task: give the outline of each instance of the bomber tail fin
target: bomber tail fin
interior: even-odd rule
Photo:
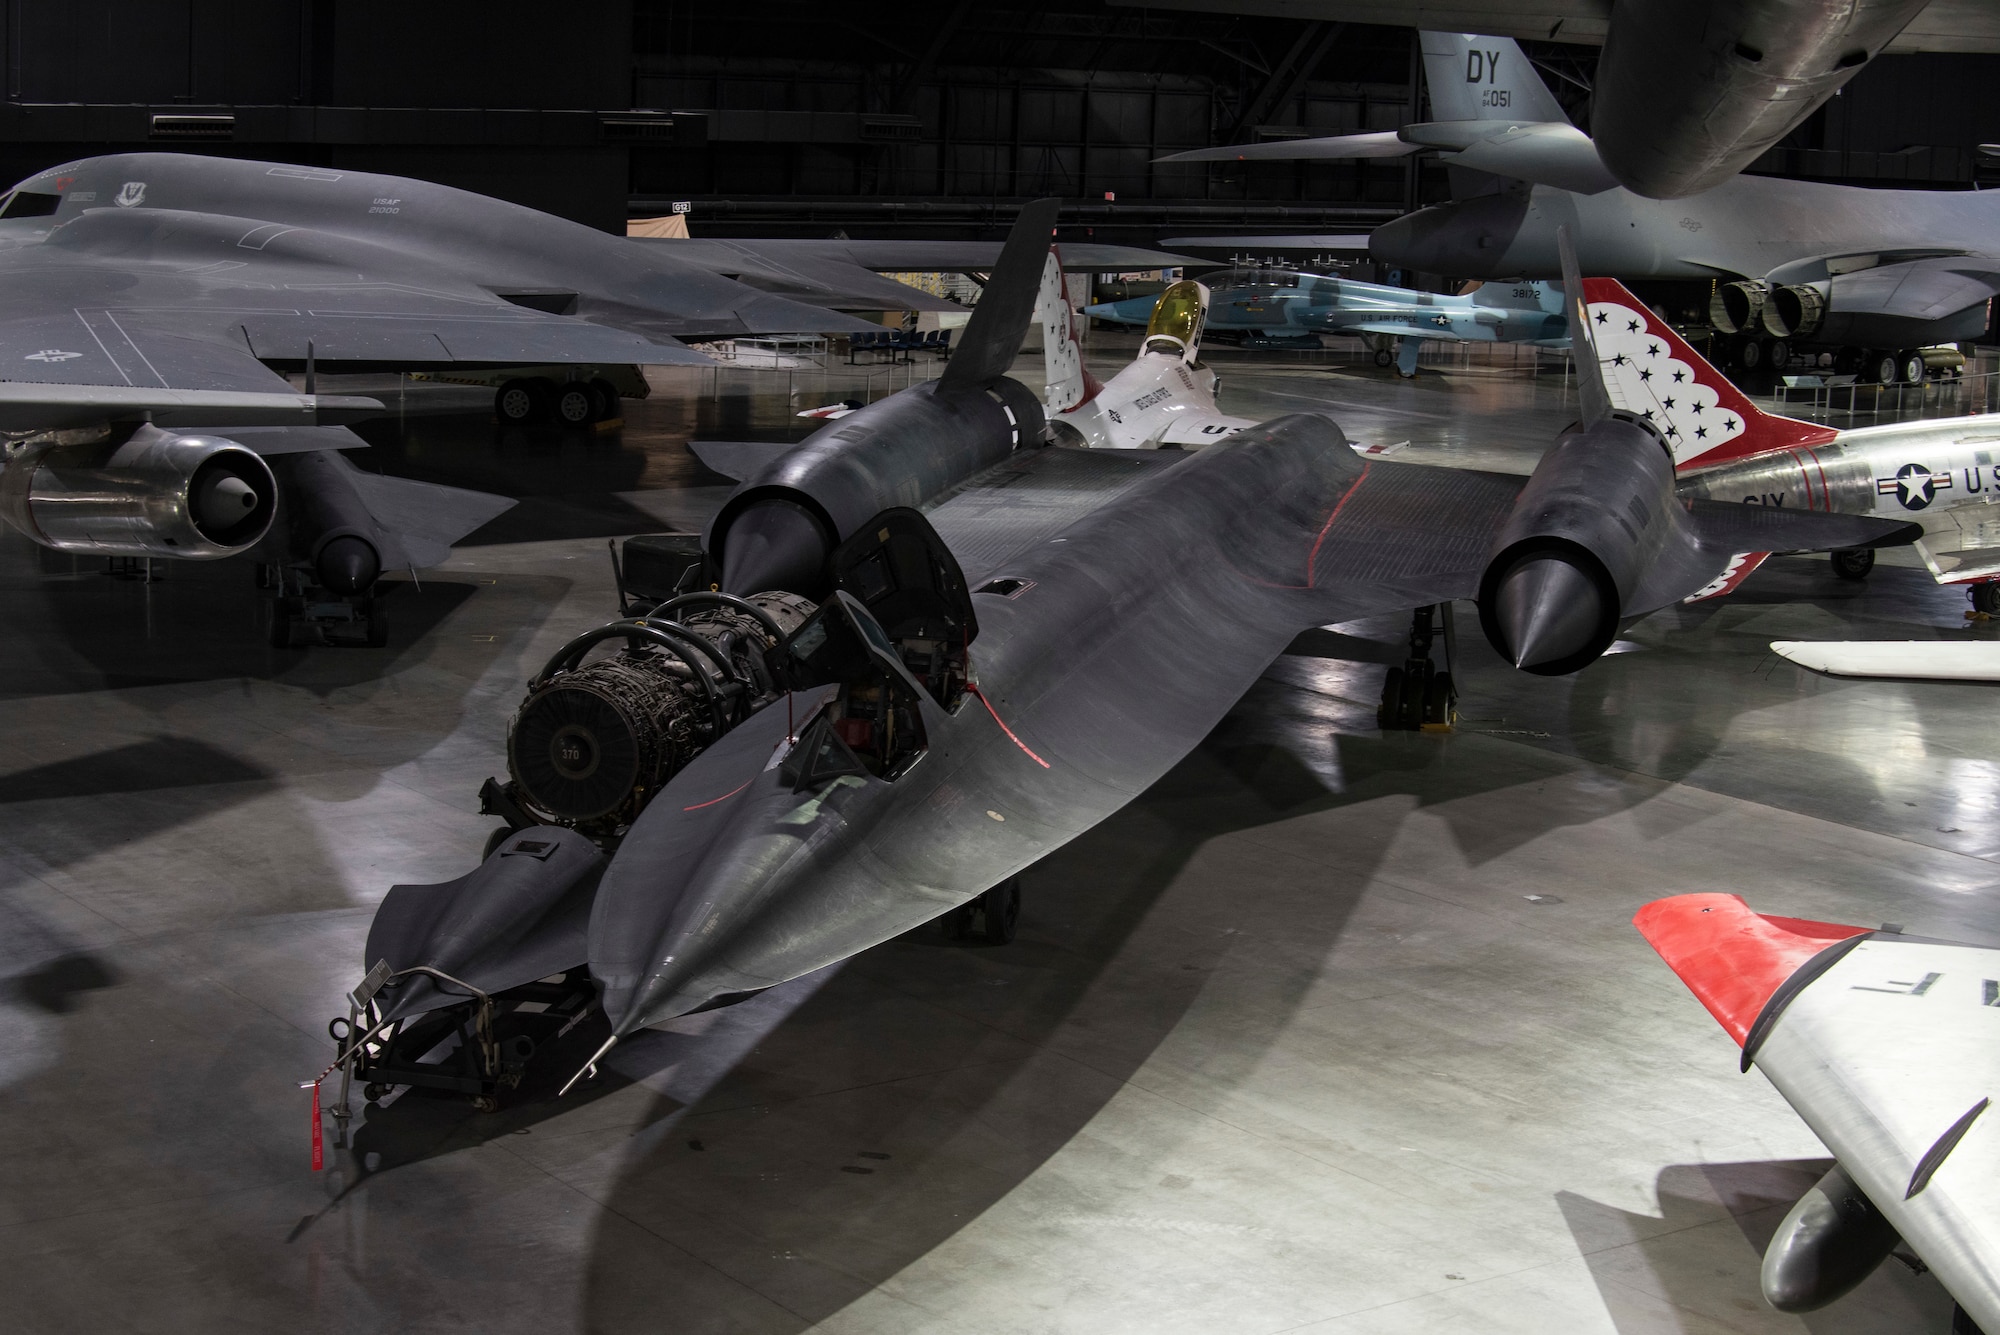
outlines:
[[[1763,412],[1675,332],[1670,325],[1614,279],[1592,278],[1583,281],[1590,331],[1612,406],[1648,419],[1661,429],[1679,471],[1770,451],[1812,446],[1833,439],[1837,430]],[[1586,356],[1581,343],[1576,344],[1578,358]]]
[[[1051,412],[1066,411],[1094,398],[1104,388],[1086,366],[1077,332],[1076,317],[1067,297],[1058,249],[1051,247],[1046,257],[1037,309],[1044,336],[1046,379],[1044,401]]]
[[[991,275],[938,384],[939,393],[983,387],[1006,373],[1018,354],[1037,304],[1061,201],[1049,198],[1028,203],[1018,216]]]
[[[1425,31],[1419,34],[1434,121],[1508,120],[1519,123],[1540,122],[1568,123],[1568,118],[1543,80],[1513,39],[1469,34]]]

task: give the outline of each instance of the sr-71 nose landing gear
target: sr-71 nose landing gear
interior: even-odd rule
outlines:
[[[1419,607],[1414,611],[1409,637],[1409,655],[1404,664],[1387,669],[1377,721],[1384,730],[1449,730],[1456,718],[1456,694],[1449,666],[1455,658],[1455,637],[1452,604]],[[1430,658],[1434,633],[1434,617],[1441,613],[1447,666],[1440,671]]]

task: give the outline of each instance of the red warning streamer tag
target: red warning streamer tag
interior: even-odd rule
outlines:
[[[312,1085],[311,1165],[314,1172],[322,1171],[324,1166],[322,1122],[320,1098],[320,1083],[316,1080]]]

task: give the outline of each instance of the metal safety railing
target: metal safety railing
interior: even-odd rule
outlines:
[[[1823,422],[1828,420],[1890,422],[1983,414],[2000,411],[2000,370],[1975,371],[1969,368],[1962,373],[1927,377],[1921,383],[1889,385],[1855,382],[1852,377],[1782,376],[1768,397],[1771,412]]]

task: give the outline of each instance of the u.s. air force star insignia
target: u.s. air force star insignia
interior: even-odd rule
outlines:
[[[1934,473],[1926,466],[1916,463],[1909,463],[1900,468],[1893,477],[1876,479],[1878,495],[1895,495],[1902,506],[1910,510],[1921,510],[1931,504],[1937,491],[1951,488],[1952,480],[1949,472]]]

